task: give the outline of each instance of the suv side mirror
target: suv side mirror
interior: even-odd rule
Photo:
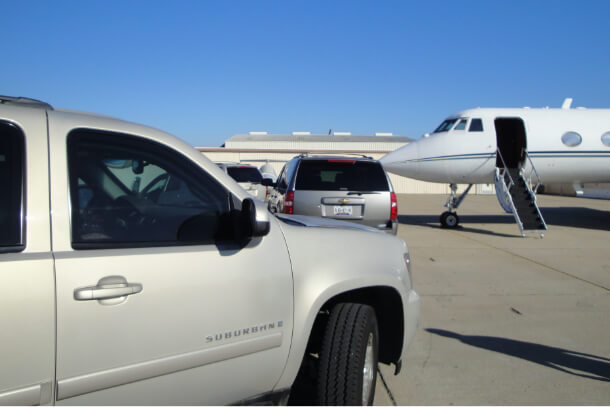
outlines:
[[[255,201],[250,198],[246,198],[242,203],[241,210],[232,210],[226,215],[219,216],[215,213],[205,212],[191,217],[184,221],[180,226],[177,233],[177,240],[183,242],[206,243],[235,241],[243,244],[252,238],[266,236],[270,230],[270,222],[268,212],[262,201]]]
[[[242,205],[240,217],[240,225],[243,229],[245,238],[265,236],[270,232],[270,222],[268,212],[263,203],[254,200],[250,198],[247,198],[242,201]]]
[[[261,183],[262,183],[263,186],[274,187],[276,185],[271,178],[263,178]]]

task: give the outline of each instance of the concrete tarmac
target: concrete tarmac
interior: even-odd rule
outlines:
[[[380,371],[388,387],[378,378],[375,405],[610,405],[610,201],[545,195],[538,195],[539,206],[548,226],[543,239],[536,235],[522,237],[512,215],[503,212],[494,196],[468,196],[459,208],[460,226],[455,229],[441,229],[438,218],[443,210],[446,195],[399,195],[399,236],[407,242],[411,253],[414,285],[422,300],[420,324],[400,374],[394,377],[392,368],[381,364]]]

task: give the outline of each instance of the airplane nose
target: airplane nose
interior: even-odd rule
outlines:
[[[403,176],[413,178],[417,177],[419,166],[417,159],[418,159],[418,149],[417,142],[412,142],[389,153],[380,158],[380,162],[386,171]]]

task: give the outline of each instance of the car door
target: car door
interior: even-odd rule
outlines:
[[[50,118],[52,149],[52,199],[54,228],[54,248],[57,284],[57,404],[226,404],[272,390],[282,372],[291,341],[292,289],[291,270],[286,248],[277,225],[272,223],[268,236],[240,244],[230,236],[230,215],[234,198],[226,188],[191,159],[155,141],[118,131],[74,130],[63,120]]]
[[[18,108],[2,105],[0,114],[0,225],[0,405],[31,405],[51,403],[54,377],[55,333],[55,322],[53,263],[50,247],[50,239],[48,173],[45,110],[36,108]]]

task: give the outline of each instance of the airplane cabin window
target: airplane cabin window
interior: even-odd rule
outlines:
[[[601,140],[604,145],[610,147],[610,132],[606,132],[601,136]]]
[[[460,120],[456,126],[455,126],[454,130],[465,130],[467,122],[468,119],[467,119],[463,118],[465,119],[460,119]]]
[[[582,142],[582,138],[580,134],[576,132],[571,131],[563,134],[561,138],[563,144],[569,147],[574,147],[580,145]]]
[[[469,128],[469,132],[482,132],[483,130],[482,119],[478,118],[473,118],[471,121],[470,127]]]
[[[448,119],[444,121],[443,122],[433,133],[437,133],[449,131],[454,124],[458,119]]]

